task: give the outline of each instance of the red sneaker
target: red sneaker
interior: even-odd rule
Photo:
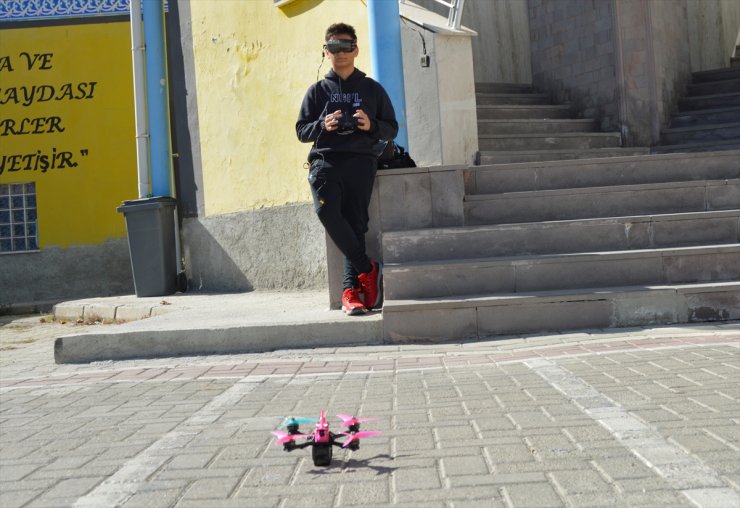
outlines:
[[[359,274],[358,278],[360,285],[360,291],[363,293],[365,306],[370,310],[379,306],[382,300],[382,264],[375,261],[371,261],[372,268],[371,272]]]
[[[367,309],[359,297],[359,290],[356,288],[348,288],[343,291],[342,300],[342,307],[345,313],[349,315],[357,315],[366,313]]]

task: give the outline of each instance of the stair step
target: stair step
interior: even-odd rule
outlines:
[[[595,132],[596,128],[596,123],[594,119],[497,119],[493,120],[483,119],[478,119],[478,131],[479,135],[495,134],[541,134],[575,132]]]
[[[724,68],[714,69],[692,73],[692,81],[695,83],[718,81],[726,79],[736,79],[740,78],[740,69],[734,68]]]
[[[650,153],[650,149],[643,147],[619,147],[617,148],[598,148],[581,150],[575,149],[547,150],[507,151],[480,151],[479,163],[485,165],[499,164],[522,163],[549,161],[603,158],[637,155],[644,155]]]
[[[713,95],[725,93],[735,93],[740,92],[740,77],[732,79],[724,79],[716,81],[712,81],[697,83],[692,83],[687,86],[687,91],[689,96],[694,96]]]
[[[550,134],[514,134],[510,135],[488,134],[479,135],[479,146],[481,151],[494,150],[509,151],[524,150],[528,151],[540,150],[577,149],[606,148],[615,148],[621,145],[621,135],[617,132],[608,132],[606,133],[572,133]]]
[[[479,105],[477,108],[477,118],[480,120],[497,119],[520,119],[571,118],[570,106],[566,105],[558,105],[546,104],[544,105],[493,105],[483,106]]]
[[[727,107],[740,105],[740,92],[735,93],[726,93],[693,97],[685,97],[679,100],[679,111],[683,112],[701,109],[707,109]]]
[[[661,144],[668,145],[672,145],[685,144],[699,142],[732,141],[740,142],[740,122],[724,123],[669,128],[661,131]]]
[[[671,121],[671,127],[675,128],[692,126],[693,125],[702,125],[720,123],[740,122],[740,106],[735,107],[719,108],[690,111],[672,116]]]
[[[536,292],[505,295],[423,300],[386,300],[383,309],[384,338],[389,341],[430,340],[450,340],[547,331],[563,331],[590,328],[608,328],[740,319],[740,282],[623,287]]]
[[[545,105],[551,103],[551,99],[549,94],[532,93],[526,94],[492,93],[476,93],[476,102],[478,106],[499,105]]]
[[[645,155],[561,161],[548,161],[474,166],[465,170],[466,194],[481,194],[573,188],[699,180],[727,179],[740,178],[740,151],[723,151],[710,153]]]
[[[647,285],[680,284],[740,280],[740,244],[736,244],[603,252],[590,252],[525,256],[401,263],[385,263],[384,268],[384,296],[391,300],[553,290],[607,287],[619,285]]]
[[[655,154],[682,153],[695,153],[728,150],[732,151],[740,149],[740,140],[717,140],[715,141],[697,142],[675,145],[660,145],[651,148],[651,152]]]
[[[475,83],[475,93],[491,93],[520,94],[535,93],[532,84],[518,83],[506,83],[484,82]]]
[[[740,210],[577,220],[429,229],[386,233],[382,236],[383,257],[384,263],[394,263],[477,258],[483,253],[493,257],[645,249],[707,245],[728,244],[740,242]]]
[[[613,186],[518,192],[466,196],[464,205],[465,225],[518,223],[593,218],[693,212],[737,209],[740,202],[740,179],[728,179]]]

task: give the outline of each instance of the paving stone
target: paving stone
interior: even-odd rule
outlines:
[[[541,483],[511,484],[503,487],[507,503],[515,507],[549,507],[562,505],[562,501],[549,483],[543,482]]]
[[[214,478],[198,479],[191,483],[183,495],[183,499],[190,500],[200,499],[217,500],[225,500],[237,486],[241,478],[237,476],[225,478]]]
[[[166,468],[171,470],[180,469],[199,469],[203,468],[214,458],[213,454],[187,454],[174,457],[167,465]]]
[[[45,464],[17,464],[13,465],[0,465],[0,477],[3,482],[11,482],[21,480],[41,468]]]
[[[0,500],[4,508],[18,508],[23,506],[27,506],[28,502],[39,495],[40,491],[34,490],[15,490],[5,489],[3,486],[2,494],[0,494]]]
[[[137,507],[144,508],[166,508],[174,505],[181,493],[180,489],[172,489],[168,490],[147,492],[139,492],[135,494],[122,505],[127,508],[133,508]]]
[[[462,506],[466,506],[466,503],[473,500],[485,500],[493,507],[505,506],[500,493],[500,486],[480,485],[474,488],[466,487],[451,488],[441,491],[420,490],[402,491],[397,492],[396,499],[401,503],[406,503],[411,506],[426,506],[429,500],[436,501],[446,501],[445,506],[448,503],[458,503]]]
[[[249,508],[277,508],[282,502],[279,496],[269,497],[270,498],[258,497],[254,497],[249,500]],[[229,499],[225,500],[217,499],[208,499],[208,508],[244,508],[246,502],[242,499]],[[184,497],[179,500],[175,506],[178,508],[203,508],[203,499],[191,499]]]
[[[449,479],[452,487],[489,485],[501,485],[503,486],[514,483],[535,483],[547,481],[543,472],[520,473],[514,474],[497,472],[493,474],[476,474],[457,477]]]
[[[557,485],[564,497],[570,499],[585,493],[600,493],[605,499],[613,496],[613,489],[601,478],[599,474],[593,471],[581,470],[576,471],[554,471],[549,475]]]
[[[519,443],[503,444],[488,448],[489,455],[494,464],[518,462],[531,462],[535,460],[531,451],[527,446],[527,445],[520,441]]]
[[[194,481],[198,479],[211,478],[228,478],[234,476],[242,476],[245,472],[247,468],[215,469],[209,469],[199,468],[197,469],[165,469],[157,472],[153,478],[159,481],[174,480],[181,480]],[[252,485],[270,485],[278,483],[282,485],[287,484],[289,477],[281,468],[275,467],[270,471],[260,471],[250,478],[247,484]]]
[[[103,479],[100,477],[91,477],[87,478],[71,478],[62,480],[57,483],[50,489],[44,493],[44,498],[48,499],[55,498],[72,498],[76,499],[84,495]]]
[[[450,457],[442,459],[445,473],[448,477],[475,475],[486,475],[490,473],[485,460],[482,456],[467,456],[463,457]]]
[[[623,457],[610,457],[604,460],[598,459],[595,460],[596,466],[607,474],[611,479],[616,480],[643,478],[652,474],[650,469],[645,466],[636,456],[631,455]]]
[[[399,452],[409,451],[428,450],[434,449],[435,447],[434,439],[430,432],[425,434],[416,436],[409,436],[395,439],[396,449]]]
[[[356,481],[343,485],[339,498],[339,506],[371,505],[382,506],[390,504],[391,500],[389,481],[378,480],[376,481]]]
[[[682,495],[670,490],[642,490],[640,491],[631,491],[623,493],[619,498],[626,504],[630,506],[638,506],[651,507],[660,506],[683,507],[694,507],[695,505],[691,503]]]
[[[423,488],[428,489],[436,489],[442,486],[440,479],[438,470],[434,468],[415,469],[408,468],[404,469],[400,469],[395,472],[395,483],[397,491],[412,490]]]

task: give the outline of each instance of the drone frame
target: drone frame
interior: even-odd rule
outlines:
[[[299,431],[299,423],[290,423],[286,425],[287,434],[281,437],[298,436],[282,443],[284,451],[289,452],[298,449],[302,449],[312,446],[312,458],[315,466],[329,466],[332,459],[332,447],[335,446],[355,451],[360,448],[360,437],[355,437],[360,431],[360,422],[352,416],[352,423],[348,426],[348,432],[336,433],[331,432],[323,410],[320,418],[312,434],[304,434]],[[299,437],[306,437],[306,441],[300,444],[294,441]],[[380,431],[370,431],[362,437],[379,434]],[[280,438],[280,434],[272,433]],[[344,415],[339,416],[345,421],[350,421],[343,419]],[[344,437],[348,438],[340,441]]]

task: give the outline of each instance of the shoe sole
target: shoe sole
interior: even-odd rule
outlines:
[[[383,298],[383,277],[382,273],[383,263],[376,261],[378,268],[378,276],[376,281],[376,285],[378,289],[378,293],[376,301],[373,305],[367,306],[368,310],[376,310],[382,306]]]
[[[349,310],[343,308],[343,310],[345,314],[350,316],[357,315],[362,315],[368,312],[368,310],[363,308],[357,308]]]

